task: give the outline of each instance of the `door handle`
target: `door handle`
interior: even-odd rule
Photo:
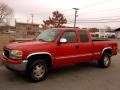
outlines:
[[[76,48],[79,48],[79,45],[76,45]]]

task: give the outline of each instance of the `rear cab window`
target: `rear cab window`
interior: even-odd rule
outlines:
[[[79,33],[80,42],[85,42],[83,43],[89,42],[89,39],[88,32],[84,30],[80,30]]]

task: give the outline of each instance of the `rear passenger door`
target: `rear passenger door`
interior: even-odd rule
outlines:
[[[79,62],[83,62],[91,60],[93,56],[93,47],[92,42],[90,38],[91,37],[89,33],[90,32],[88,32],[84,30],[80,30],[78,31],[79,41],[79,52],[78,50],[79,54]]]

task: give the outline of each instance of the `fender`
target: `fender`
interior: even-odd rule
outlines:
[[[34,52],[36,53],[32,53],[27,56],[27,59],[32,56],[35,55],[45,54],[50,56],[52,61],[52,65],[53,63],[53,59],[51,54],[47,52]]]
[[[112,49],[111,47],[107,47],[103,49],[101,55],[102,55],[105,50],[109,49],[113,50]]]

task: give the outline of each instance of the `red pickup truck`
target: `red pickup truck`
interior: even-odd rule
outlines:
[[[103,68],[106,68],[110,66],[111,60],[111,56],[116,55],[117,55],[117,51],[118,47],[116,42],[115,41],[105,40],[92,40],[90,33],[86,30],[84,30],[77,28],[52,28],[44,31],[34,38],[34,40],[27,42],[16,42],[10,43],[4,46],[4,50],[3,55],[2,54],[4,64],[8,69],[16,71],[24,71],[32,81],[40,81],[44,79],[47,75],[49,69],[52,68],[58,68],[65,65],[70,64],[82,62],[87,62],[95,60],[98,61],[98,65]]]

